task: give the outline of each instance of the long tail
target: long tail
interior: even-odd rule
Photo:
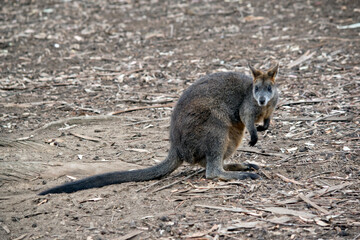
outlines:
[[[167,157],[164,161],[152,167],[138,170],[128,171],[122,171],[112,172],[96,175],[79,180],[54,187],[39,193],[39,195],[44,195],[52,193],[70,193],[82,190],[93,188],[97,188],[105,186],[114,184],[118,184],[128,182],[136,182],[152,180],[161,178],[169,174],[179,167],[183,162],[177,155],[175,149],[171,148]]]

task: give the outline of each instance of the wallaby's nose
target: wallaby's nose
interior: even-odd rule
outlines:
[[[264,105],[265,103],[265,97],[260,97],[259,101],[260,105]]]

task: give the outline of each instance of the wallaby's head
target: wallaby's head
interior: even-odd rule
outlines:
[[[253,68],[249,62],[249,67],[252,73],[253,77],[253,95],[259,106],[266,106],[268,103],[273,97],[276,91],[275,78],[277,74],[279,65],[275,64],[277,65],[264,72],[260,70]]]

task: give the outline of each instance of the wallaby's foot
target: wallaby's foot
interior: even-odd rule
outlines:
[[[251,179],[257,179],[261,177],[255,173],[240,171],[237,170],[249,169],[250,168],[258,169],[258,165],[246,163],[240,164],[223,164],[222,154],[217,154],[216,148],[213,148],[214,153],[208,155],[206,165],[206,179],[232,180],[234,179],[238,180]],[[222,149],[220,145],[218,145],[220,149]],[[233,170],[231,171],[225,171],[227,170]]]
[[[208,172],[206,172],[206,178],[209,179],[213,179],[226,180],[224,181],[231,180],[237,180],[254,179],[252,180],[258,179],[261,177],[257,174],[249,172],[237,172],[231,171],[227,172],[225,171],[221,171],[223,172],[219,172],[216,174],[208,174]]]
[[[223,167],[225,171],[247,171],[258,170],[259,168],[259,166],[255,164],[248,163],[244,162],[246,163],[234,164],[225,164]]]
[[[252,138],[249,142],[249,146],[251,146],[252,147],[256,145],[254,144],[256,144],[258,139],[256,138]]]

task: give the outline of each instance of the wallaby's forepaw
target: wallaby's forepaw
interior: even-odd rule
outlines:
[[[260,125],[258,126],[257,127],[257,131],[264,131],[268,129],[267,127]]]
[[[251,139],[253,140],[249,141],[249,145],[252,147],[253,146],[257,143],[257,139]]]

